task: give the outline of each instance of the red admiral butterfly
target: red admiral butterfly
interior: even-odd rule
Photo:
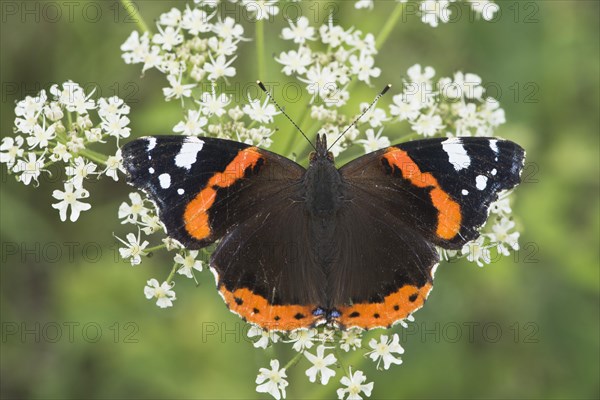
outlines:
[[[265,328],[285,331],[327,323],[343,328],[356,327],[365,328],[388,327],[420,308],[430,292],[439,257],[436,247],[458,249],[479,235],[478,229],[486,222],[490,205],[501,191],[511,189],[519,183],[525,154],[520,146],[510,141],[482,137],[438,138],[407,142],[361,156],[338,169],[323,137],[319,135],[307,168],[274,153],[238,142],[204,137],[159,136],[137,139],[123,147],[124,164],[133,185],[145,191],[155,203],[169,235],[189,249],[203,248],[219,240],[210,262],[217,279],[218,289],[230,309],[246,320]]]

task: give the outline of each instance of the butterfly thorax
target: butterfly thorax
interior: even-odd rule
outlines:
[[[310,164],[306,171],[304,178],[306,210],[313,216],[319,218],[331,218],[335,216],[341,205],[343,199],[341,175],[335,166],[333,157],[331,153],[327,151],[326,139],[323,134],[322,138],[317,136],[316,151],[310,155]]]

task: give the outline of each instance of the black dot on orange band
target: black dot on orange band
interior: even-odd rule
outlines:
[[[372,316],[375,318],[380,318],[380,314],[376,313]]]
[[[409,301],[412,302],[416,301],[418,297],[418,293],[415,293],[409,296]]]
[[[349,315],[350,318],[354,318],[360,316],[360,313],[355,311],[350,314]]]
[[[300,319],[306,318],[305,317],[305,315],[301,313],[297,313],[294,317],[294,318],[299,320]]]
[[[255,308],[253,308],[253,313],[258,314],[260,312],[259,309]]]
[[[400,305],[394,305],[393,309],[396,311],[398,311],[400,307],[398,306]]]
[[[280,320],[280,317],[279,316],[275,316],[274,319],[276,321]]]
[[[241,298],[235,297],[234,299],[236,304],[238,305],[242,305],[243,304],[243,300]]]

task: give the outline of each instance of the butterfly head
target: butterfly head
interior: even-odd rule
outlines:
[[[334,157],[332,153],[328,149],[327,142],[325,134],[319,135],[318,133],[316,140],[315,147],[315,151],[311,152],[309,158],[311,164],[319,162],[328,161],[332,163],[334,162]]]

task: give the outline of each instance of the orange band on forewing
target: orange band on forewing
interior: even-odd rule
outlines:
[[[439,211],[438,222],[438,226],[436,232],[437,235],[445,239],[452,239],[460,231],[461,223],[461,212],[459,204],[452,200],[446,192],[439,188],[435,188],[431,190],[430,195],[433,205]]]
[[[222,284],[219,290],[230,310],[241,316],[246,320],[268,330],[274,330],[289,331],[301,328],[307,328],[312,326],[322,317],[314,316],[313,311],[316,306],[308,305],[272,305],[263,297],[254,293],[246,288],[237,289],[232,292],[226,289]]]
[[[410,285],[406,285],[402,287],[396,292],[385,297],[383,302],[379,303],[360,303],[345,307],[338,308],[342,316],[336,319],[344,328],[355,327],[359,327],[365,329],[370,329],[378,327],[389,327],[398,321],[406,318],[413,312],[422,307],[432,287],[432,283],[428,283],[420,288]]]
[[[392,166],[399,168],[404,178],[408,180],[414,185],[421,188],[431,187],[430,195],[433,205],[438,211],[438,221],[436,230],[436,234],[443,239],[449,240],[455,237],[460,230],[462,218],[460,205],[451,198],[449,194],[442,189],[433,175],[426,172],[422,172],[418,166],[410,157],[406,152],[398,148],[390,147],[383,156],[388,162]]]
[[[205,187],[188,205],[184,213],[185,227],[189,234],[197,239],[202,239],[208,237],[210,233],[210,229],[207,210],[213,205],[216,195],[216,191],[211,187]]]
[[[201,190],[191,202],[187,206],[184,213],[184,219],[185,227],[188,233],[197,240],[201,240],[206,238],[211,234],[211,230],[209,222],[208,211],[214,203],[216,196],[216,188],[222,188],[229,187],[244,176],[246,170],[256,165],[261,156],[255,147],[250,147],[240,151],[232,161],[227,166],[223,172],[215,173],[209,180],[205,188]]]
[[[227,166],[224,171],[216,174],[208,181],[208,186],[228,187],[234,184],[238,180],[244,177],[245,171],[250,167],[254,167],[262,156],[255,147],[250,147],[239,152],[233,160]]]

